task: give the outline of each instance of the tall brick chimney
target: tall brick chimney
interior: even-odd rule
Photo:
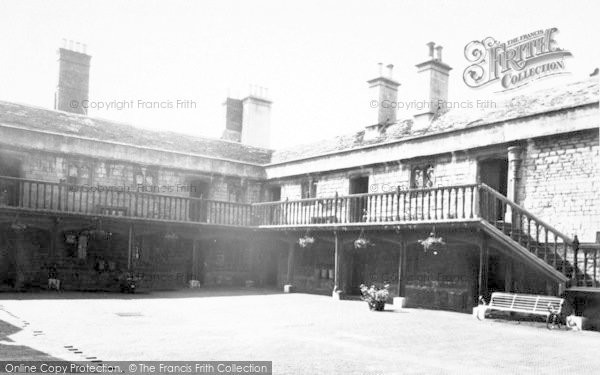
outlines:
[[[449,73],[452,68],[442,61],[442,46],[435,46],[434,42],[427,43],[429,57],[427,60],[417,65],[418,71],[419,87],[417,100],[425,102],[422,110],[415,114],[415,123],[422,125],[428,124],[431,119],[437,114],[440,109],[443,109],[448,99],[448,91]]]
[[[370,101],[371,99],[370,106],[374,112],[373,119],[369,125],[383,125],[396,122],[397,104],[397,95],[400,84],[392,79],[393,67],[392,63],[387,65],[384,73],[383,68],[383,64],[379,62],[379,76],[368,81],[369,87],[371,94]]]
[[[54,108],[57,110],[81,114],[87,114],[87,110],[82,104],[89,99],[89,77],[91,56],[86,53],[87,46],[78,42],[63,40],[63,46],[58,50],[59,72],[59,76],[57,88],[55,95]]]
[[[265,148],[270,148],[271,130],[271,101],[267,99],[267,89],[259,86],[251,86],[249,95],[242,100],[243,113],[242,118],[241,142],[248,145]]]

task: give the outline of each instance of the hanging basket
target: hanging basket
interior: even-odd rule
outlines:
[[[435,228],[426,239],[421,240],[417,241],[422,245],[425,252],[432,252],[436,256],[441,250],[445,249],[446,244],[442,237],[436,237]]]
[[[315,243],[313,242],[315,241],[314,237],[309,236],[305,235],[304,237],[299,238],[298,243],[301,248],[305,248],[310,246]]]
[[[354,247],[357,249],[364,249],[373,246],[372,242],[364,236],[364,230],[361,230],[359,237],[354,242]]]

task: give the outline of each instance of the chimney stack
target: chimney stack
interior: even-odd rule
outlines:
[[[267,99],[267,89],[261,86],[251,85],[249,94],[246,98],[242,99],[243,114],[242,119],[242,124],[241,141],[245,144],[257,147],[270,148],[271,128],[270,120],[271,114],[271,101]]]
[[[58,49],[59,72],[59,76],[57,88],[55,95],[54,108],[57,110],[87,115],[87,110],[84,106],[84,102],[89,99],[89,77],[91,56],[87,54],[87,45],[69,40],[63,39],[62,47]]]
[[[373,111],[373,119],[369,125],[384,125],[394,123],[396,122],[397,102],[397,95],[400,84],[393,80],[393,65],[389,64],[385,67],[387,68],[385,76],[383,72],[383,64],[378,62],[378,68],[379,76],[368,81],[370,92],[371,90],[370,105]]]
[[[223,133],[221,139],[239,142],[252,146],[264,148],[270,148],[271,129],[270,118],[271,106],[272,102],[267,99],[268,89],[264,87],[255,85],[250,85],[248,95],[243,99],[239,99],[227,98],[224,104],[226,108],[226,128]]]
[[[444,108],[448,99],[448,91],[449,73],[452,68],[442,61],[442,46],[435,46],[435,42],[430,42],[426,44],[428,48],[428,60],[416,65],[418,69],[419,89],[420,94],[417,100],[426,102],[423,108],[419,113],[415,114],[415,125],[418,127],[428,125],[439,110]]]
[[[242,125],[243,115],[243,109],[242,100],[228,97],[223,105],[225,106],[226,114],[226,126],[221,139],[237,142],[241,142]]]

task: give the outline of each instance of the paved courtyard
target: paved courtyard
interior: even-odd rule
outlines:
[[[450,312],[412,309],[401,312],[371,312],[362,301],[334,301],[330,297],[304,294],[282,294],[263,290],[241,291],[200,290],[133,295],[68,293],[0,294],[0,358],[43,358],[47,356],[69,360],[101,359],[105,360],[273,360],[274,374],[512,374],[529,373],[552,374],[597,374],[600,369],[600,333],[593,332],[549,331],[544,325],[524,322],[488,320],[480,323],[469,315]]]

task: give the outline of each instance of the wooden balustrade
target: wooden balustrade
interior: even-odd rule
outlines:
[[[561,272],[570,279],[570,286],[597,286],[600,273],[598,266],[600,249],[592,246],[583,250],[579,248],[579,242],[576,236],[572,238],[562,233],[547,223],[491,188],[481,183],[479,195],[480,199],[479,208],[481,218],[488,221],[545,262]]]
[[[181,196],[140,192],[128,189],[124,186],[111,187],[73,185],[36,180],[7,177],[0,177],[0,206],[5,206],[33,210],[98,215],[117,216],[187,222],[198,222],[225,225],[245,226],[250,225],[252,208],[250,204],[235,203]]]
[[[374,223],[428,221],[446,221],[456,219],[468,219],[476,217],[476,204],[477,184],[444,187],[403,190],[399,189],[391,192],[368,194],[358,194],[325,198],[316,198],[259,203],[253,205],[256,225],[263,226],[299,225],[338,223]]]

